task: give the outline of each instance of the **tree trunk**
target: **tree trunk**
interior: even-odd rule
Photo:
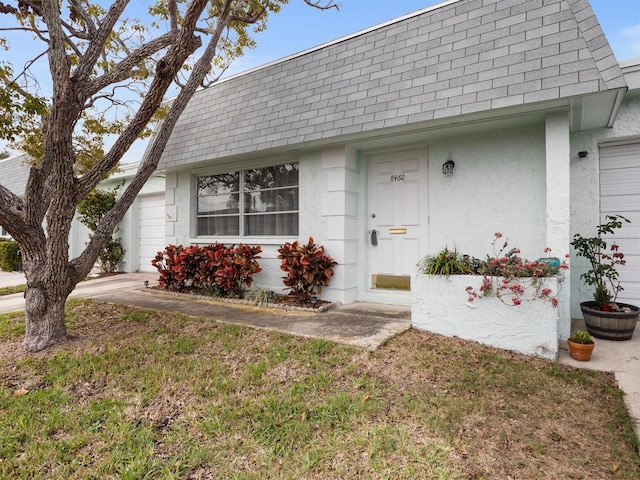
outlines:
[[[44,285],[39,287],[29,287],[25,294],[25,322],[26,328],[23,346],[28,350],[33,352],[45,349],[66,337],[65,314],[65,304],[67,296],[59,292],[48,291]]]
[[[26,350],[35,352],[49,347],[66,338],[65,313],[66,300],[78,282],[89,270],[92,263],[79,273],[70,267],[68,259],[69,253],[68,241],[74,209],[72,202],[65,203],[56,200],[51,206],[47,216],[46,235],[42,226],[39,227],[40,235],[35,235],[21,244],[23,267],[27,283],[27,289],[25,293],[25,338],[23,344]],[[94,256],[88,261],[96,261]]]

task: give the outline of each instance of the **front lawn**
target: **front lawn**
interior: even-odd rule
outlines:
[[[26,291],[26,284],[22,284],[20,285],[14,286],[0,287],[0,296],[11,295],[17,293],[22,293]]]
[[[312,340],[172,314],[75,300],[68,303],[69,340],[46,352],[29,356],[21,350],[22,314],[0,315],[0,478],[15,479],[155,478],[320,479],[334,478],[491,479],[635,479],[640,478],[640,463],[629,417],[612,374],[580,370],[467,342],[411,330],[373,353],[320,340]]]

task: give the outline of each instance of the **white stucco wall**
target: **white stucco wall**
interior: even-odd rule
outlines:
[[[546,115],[545,124],[546,168],[546,211],[545,215],[546,239],[547,247],[551,248],[555,256],[562,258],[569,253],[570,231],[570,120],[568,111],[561,111]],[[564,280],[564,287],[558,297],[558,326],[559,338],[565,340],[571,335],[570,294],[570,284],[571,277],[567,276]]]
[[[172,217],[167,223],[167,243],[187,245],[192,244],[204,245],[216,242],[227,244],[242,243],[261,246],[262,250],[259,261],[262,271],[254,277],[254,286],[280,292],[286,291],[282,281],[283,273],[280,268],[281,261],[277,259],[279,246],[286,242],[300,241],[306,243],[311,235],[317,243],[325,245],[325,253],[340,263],[329,288],[323,290],[321,298],[335,301],[344,301],[344,266],[349,263],[343,249],[339,243],[332,242],[332,235],[341,234],[342,230],[330,223],[340,212],[341,207],[338,195],[327,199],[328,184],[337,185],[339,181],[333,169],[323,169],[323,151],[313,150],[294,156],[239,162],[232,165],[215,166],[177,173],[171,171],[167,175],[167,203],[171,210]],[[241,239],[234,237],[196,237],[194,229],[194,176],[222,173],[234,170],[259,166],[273,165],[286,162],[299,162],[299,235],[295,237],[248,237]],[[344,183],[337,187],[344,189]]]
[[[491,245],[495,232],[501,232],[509,241],[510,247],[518,247],[526,258],[534,259],[541,256],[546,245],[544,224],[546,199],[544,124],[540,123],[532,126],[494,131],[463,137],[458,136],[431,143],[429,147],[429,253],[437,253],[446,245],[452,247],[456,246],[460,252],[481,258],[491,253]],[[454,176],[447,177],[442,174],[442,164],[449,155],[456,162]]]
[[[524,257],[534,259],[542,256],[546,243],[545,217],[546,202],[545,129],[543,121],[539,119],[535,124],[466,135],[439,136],[437,140],[425,138],[422,144],[412,144],[411,148],[428,149],[429,173],[429,204],[425,221],[429,223],[429,238],[424,253],[435,253],[446,245],[455,246],[462,252],[482,258],[491,253],[491,244],[495,232],[500,231],[510,240],[510,246],[520,248]],[[278,291],[283,288],[277,249],[284,241],[307,240],[312,235],[339,264],[330,286],[323,291],[322,297],[333,301],[352,302],[357,298],[392,303],[407,303],[411,300],[405,292],[375,292],[362,296],[369,290],[369,240],[367,232],[367,196],[368,166],[364,149],[356,150],[343,145],[305,152],[285,159],[271,159],[270,164],[286,161],[298,161],[300,165],[300,225],[298,238],[249,237],[242,241],[262,246],[261,273],[256,276],[256,285]],[[195,238],[193,230],[193,179],[195,175],[214,174],[233,169],[249,168],[270,160],[262,159],[177,173],[167,173],[167,202],[174,202],[171,212],[175,219],[167,222],[167,243],[183,244],[237,243],[238,238]],[[449,155],[457,162],[453,177],[442,176],[442,164]]]
[[[412,302],[412,324],[415,328],[449,336],[456,336],[495,347],[543,357],[553,360],[557,358],[559,340],[557,322],[557,310],[553,308],[550,302],[542,299],[526,300],[519,306],[506,305],[495,296],[486,296],[469,303],[465,288],[470,285],[478,291],[482,281],[482,276],[431,276],[419,274],[413,277]],[[547,278],[544,285],[557,293],[558,285],[556,278]],[[528,290],[526,297],[531,295],[532,290]]]
[[[597,226],[600,222],[599,145],[614,141],[637,140],[640,136],[640,91],[636,90],[627,94],[613,128],[592,130],[575,133],[571,135],[571,236],[577,233],[584,235],[595,235]],[[571,317],[582,318],[579,305],[580,302],[592,299],[592,288],[584,285],[579,276],[586,270],[586,264],[584,259],[573,257],[571,267]],[[579,158],[577,152],[586,150],[590,154],[585,158]]]

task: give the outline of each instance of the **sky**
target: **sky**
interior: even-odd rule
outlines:
[[[322,11],[310,7],[301,0],[289,0],[289,4],[283,7],[280,13],[270,17],[267,30],[254,36],[257,42],[257,49],[246,51],[244,56],[236,60],[224,76],[229,76],[302,51],[439,3],[433,0],[336,0],[341,8]],[[596,14],[616,56],[619,61],[640,57],[640,0],[590,0]],[[139,140],[125,156],[124,162],[139,161],[144,151],[145,143]],[[4,145],[0,143],[0,151]]]

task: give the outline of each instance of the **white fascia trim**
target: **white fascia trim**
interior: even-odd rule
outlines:
[[[610,116],[608,124],[608,128],[612,128],[614,124],[620,110],[626,94],[629,87],[619,88],[616,95],[616,99]]]
[[[640,71],[640,57],[637,58],[620,61],[619,63],[621,70],[622,68],[623,73],[626,73],[636,71]]]

